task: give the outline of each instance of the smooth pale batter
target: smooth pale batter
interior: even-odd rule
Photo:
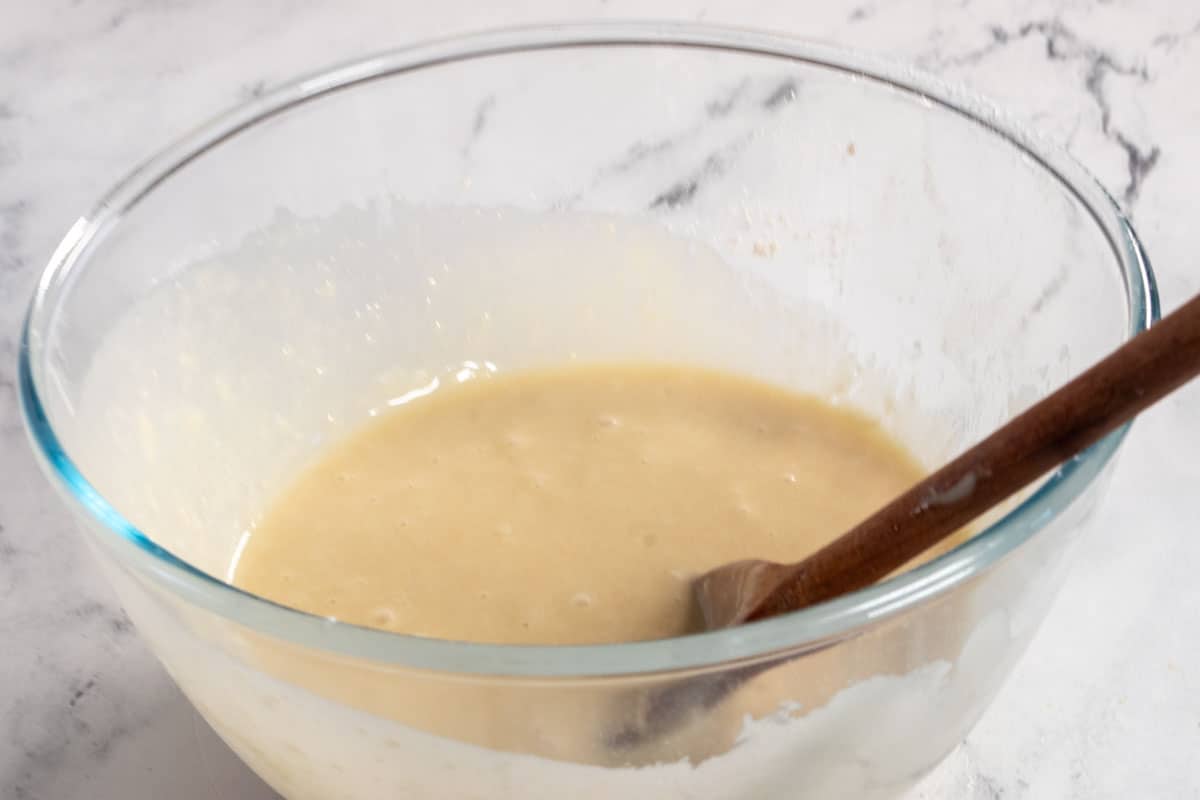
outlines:
[[[282,495],[253,531],[236,567],[235,581],[245,589],[304,610],[364,625],[434,637],[482,642],[566,644],[626,641],[677,636],[697,628],[688,584],[696,574],[723,563],[749,557],[786,561],[800,559],[918,480],[922,472],[912,458],[872,421],[854,412],[734,374],[680,366],[648,365],[589,365],[491,375],[442,389],[391,410],[328,452]]]

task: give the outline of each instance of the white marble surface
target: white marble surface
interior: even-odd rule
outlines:
[[[1067,146],[1130,209],[1156,266],[1167,309],[1200,287],[1200,6],[1193,0],[1145,2],[934,0],[789,3],[782,0],[658,2],[524,0],[503,5],[460,0],[384,2],[131,0],[118,2],[0,0],[0,798],[7,800],[272,798],[188,706],[134,634],[29,454],[18,420],[14,383],[17,328],[36,275],[72,219],[142,157],[211,114],[299,71],[396,44],[481,27],[571,18],[683,18],[769,27],[900,56],[991,96]],[[1200,390],[1194,387],[1143,418],[1128,442],[1102,516],[1052,614],[1000,697],[967,741],[916,791],[913,798],[1200,798],[1200,580],[1200,540],[1194,530],[1200,470]]]

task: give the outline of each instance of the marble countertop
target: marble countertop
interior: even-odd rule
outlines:
[[[133,632],[51,489],[37,471],[21,432],[14,387],[17,329],[38,272],[75,216],[146,155],[205,118],[294,74],[369,51],[469,29],[571,18],[681,18],[767,27],[901,57],[990,96],[1069,148],[1130,211],[1155,264],[1166,309],[1200,289],[1200,90],[1200,6],[1192,0],[928,0],[789,3],[782,0],[591,0],[566,4],[543,0],[490,4],[466,0],[336,3],[331,0],[211,0],[52,1],[20,4],[9,0],[0,23],[0,800],[267,798],[274,796],[228,751],[185,701]],[[1050,617],[1001,695],[965,743],[910,797],[931,799],[1200,798],[1200,580],[1200,543],[1193,526],[1200,469],[1200,387],[1192,387],[1142,418],[1127,444],[1101,517]]]

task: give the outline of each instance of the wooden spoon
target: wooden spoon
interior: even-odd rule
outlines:
[[[800,562],[788,564],[749,559],[717,568],[696,579],[692,589],[708,629],[724,628],[797,610],[864,587],[885,577],[1060,464],[1079,453],[1200,373],[1200,294],[1173,313],[919,483],[854,528]],[[746,681],[776,664],[776,660],[680,680],[638,696],[636,709],[624,711],[622,724],[606,738],[610,746],[626,750],[670,731],[695,714],[713,706]]]
[[[1200,373],[1200,299],[1199,295],[1162,320],[938,470],[849,531],[800,562],[789,564],[752,560],[725,565],[700,576],[692,586],[708,629],[722,628],[793,611],[868,586],[896,570],[1060,464],[1079,453]]]

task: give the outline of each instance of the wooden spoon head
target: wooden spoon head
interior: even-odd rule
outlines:
[[[789,566],[767,561],[750,559],[724,565],[708,572],[695,579],[692,588],[707,630],[713,630],[736,626],[758,617],[767,599],[791,573]]]

